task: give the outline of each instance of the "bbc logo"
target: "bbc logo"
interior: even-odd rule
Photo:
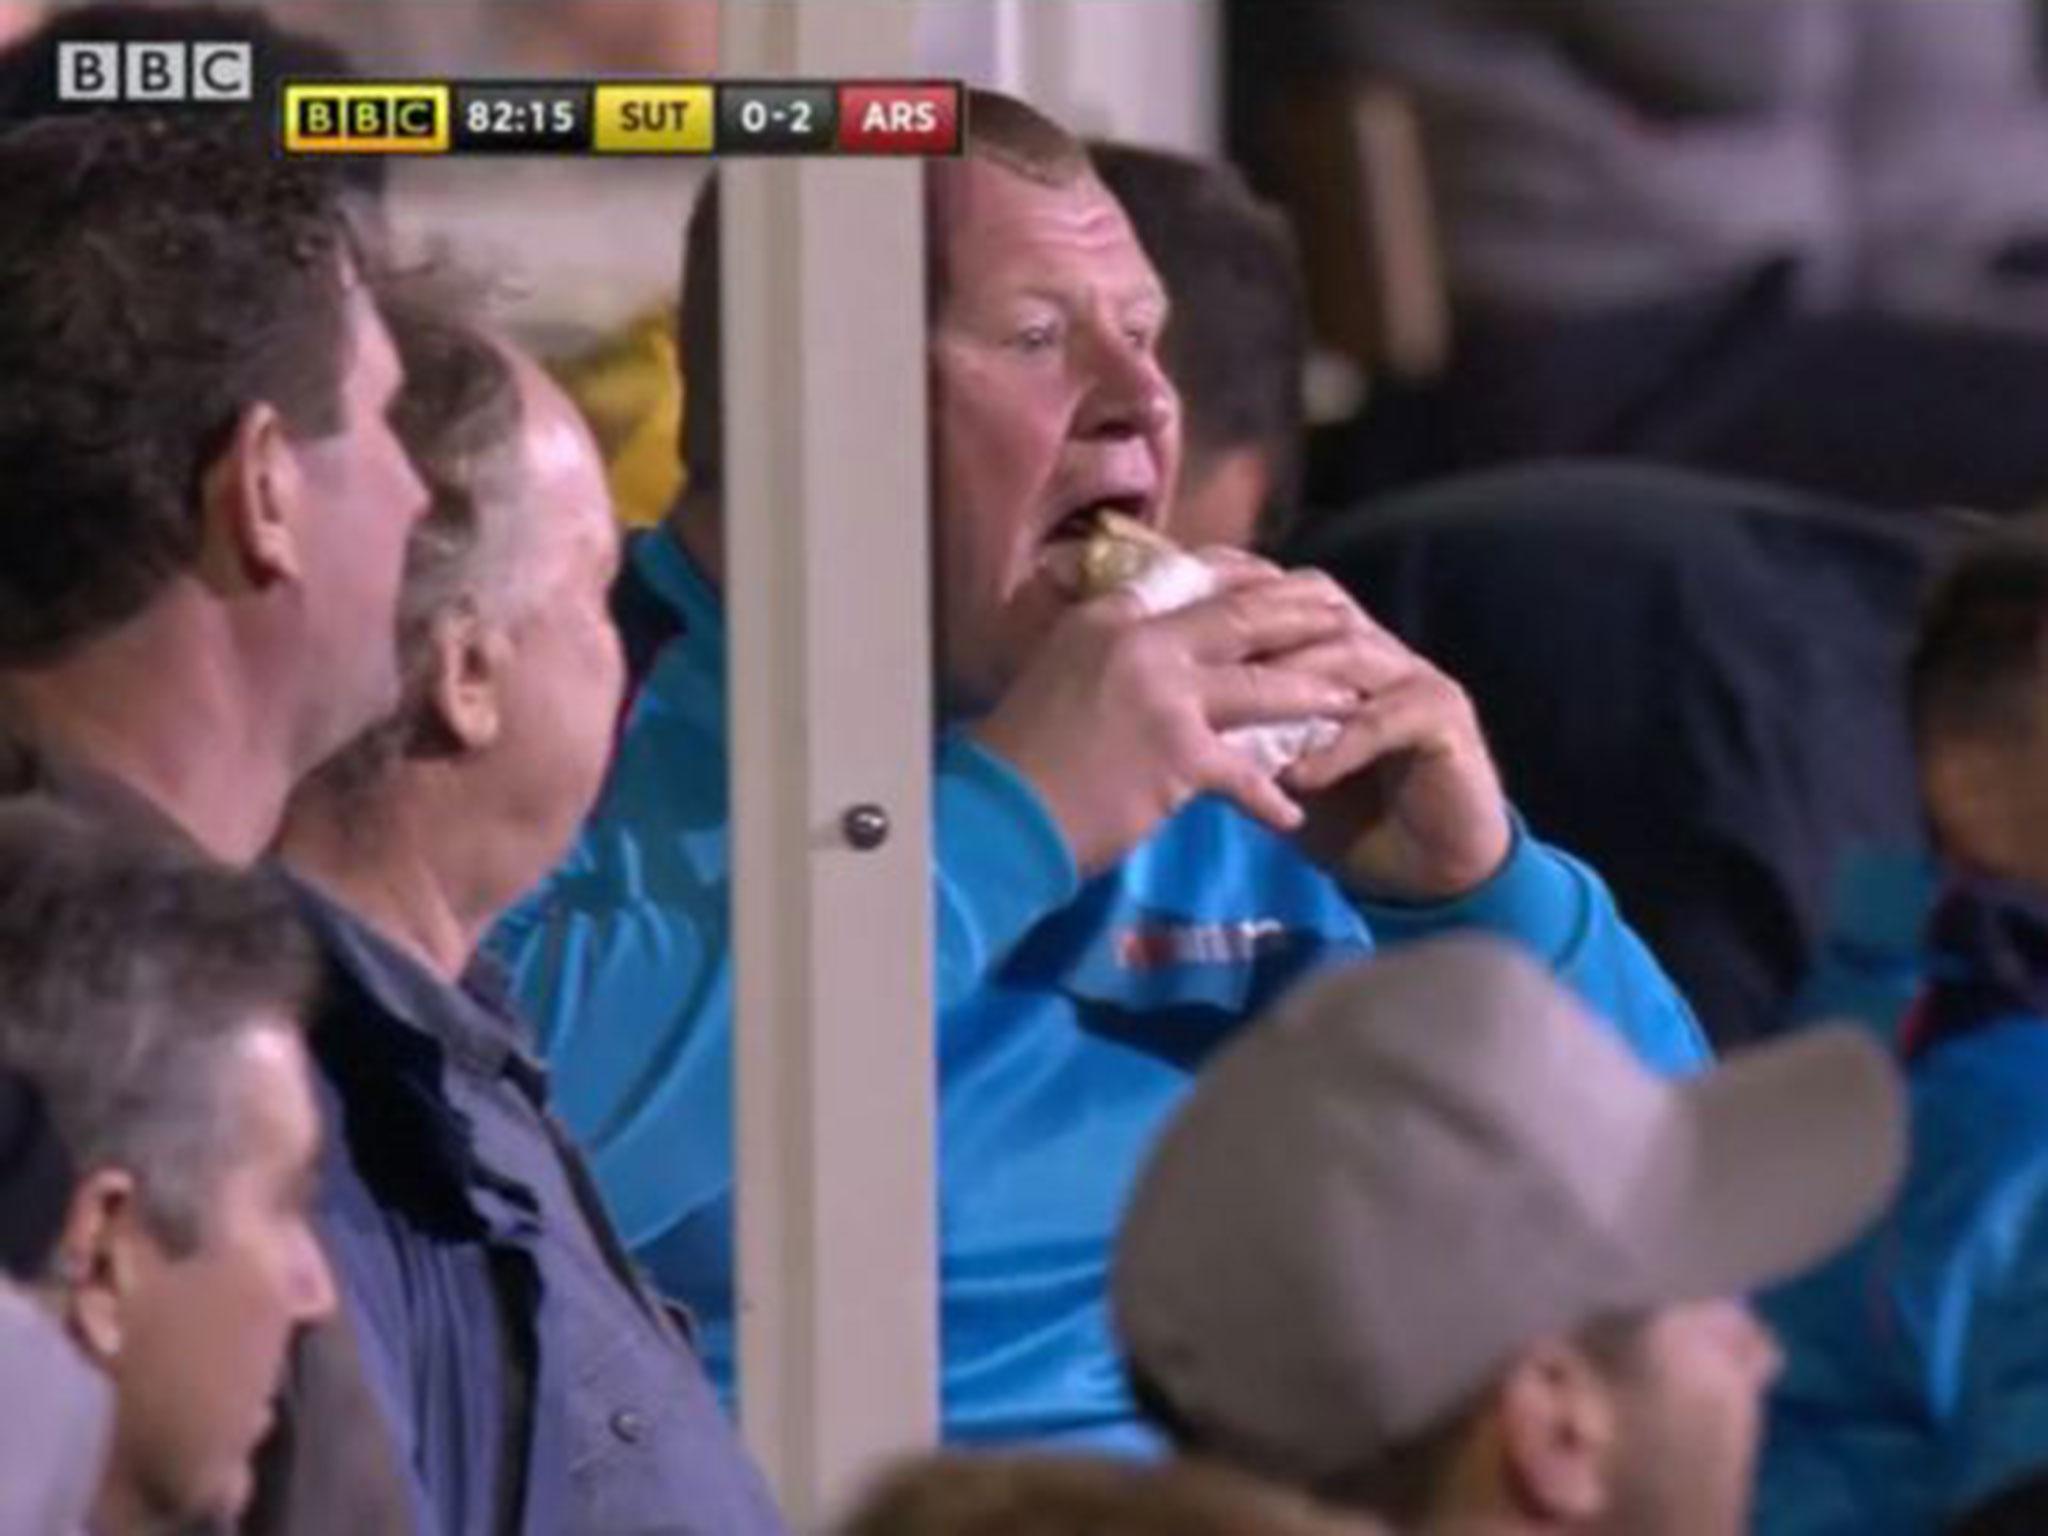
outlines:
[[[225,42],[65,42],[58,44],[56,95],[60,102],[93,103],[131,102],[154,103],[247,102],[253,100],[253,43]]]

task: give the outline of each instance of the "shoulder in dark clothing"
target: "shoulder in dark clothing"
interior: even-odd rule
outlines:
[[[1718,1045],[1769,1033],[1809,965],[1838,867],[1851,848],[1918,849],[1924,842],[1903,703],[1903,661],[1921,588],[1949,534],[1935,520],[1884,514],[1774,487],[1649,466],[1561,463],[1455,479],[1369,504],[1310,529],[1288,557],[1327,568],[1377,619],[1467,688],[1514,800],[1541,836],[1585,858],[1610,882],[1623,911],[1689,996]]]

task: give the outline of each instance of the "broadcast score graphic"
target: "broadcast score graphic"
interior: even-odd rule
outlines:
[[[617,80],[609,81],[421,81],[387,82],[286,81],[281,88],[282,146],[294,154],[339,154],[852,155],[925,156],[958,154],[962,136],[962,90],[957,82],[776,82]]]
[[[331,155],[769,155],[948,156],[962,153],[966,129],[963,87],[956,81],[465,80],[435,79],[385,80],[286,79],[277,90],[280,145],[287,153]],[[72,42],[59,45],[57,99],[67,105],[250,103],[254,95],[251,47],[247,42]]]

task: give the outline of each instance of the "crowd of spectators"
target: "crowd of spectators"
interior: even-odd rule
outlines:
[[[888,1470],[845,1517],[846,1536],[1908,1533],[2031,1529],[2048,1507],[2048,1369],[2032,1304],[2048,1258],[2048,530],[1953,511],[1642,463],[1515,465],[1339,510],[1316,504],[1301,391],[1314,333],[1290,225],[1226,164],[1078,137],[1016,97],[970,91],[968,152],[924,169],[934,633],[933,800],[941,1451]],[[681,489],[651,525],[622,533],[614,448],[489,301],[489,274],[407,269],[378,174],[275,154],[260,110],[50,110],[54,45],[83,36],[247,35],[264,79],[347,58],[248,11],[75,10],[0,52],[0,1270],[0,1536],[768,1534],[787,1527],[730,1417],[738,1393],[725,529],[746,516],[722,475],[721,211],[714,180],[677,231]],[[1437,37],[1377,3],[1360,24],[1432,101],[1482,62],[1512,85],[1488,110],[1551,97],[1505,10],[1471,3]],[[1902,57],[1896,36],[1837,37],[1844,10],[1773,9],[1795,62]],[[1642,87],[1677,42],[1573,30],[1569,55]],[[1482,223],[1452,248],[1481,303],[1499,256]]]

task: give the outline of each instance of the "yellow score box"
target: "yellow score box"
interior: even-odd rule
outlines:
[[[444,153],[450,148],[451,92],[446,84],[322,82],[285,84],[283,92],[283,125],[285,150],[299,154],[337,153],[342,154]]]
[[[602,83],[595,86],[592,148],[599,154],[709,154],[714,148],[713,88],[707,84]]]

